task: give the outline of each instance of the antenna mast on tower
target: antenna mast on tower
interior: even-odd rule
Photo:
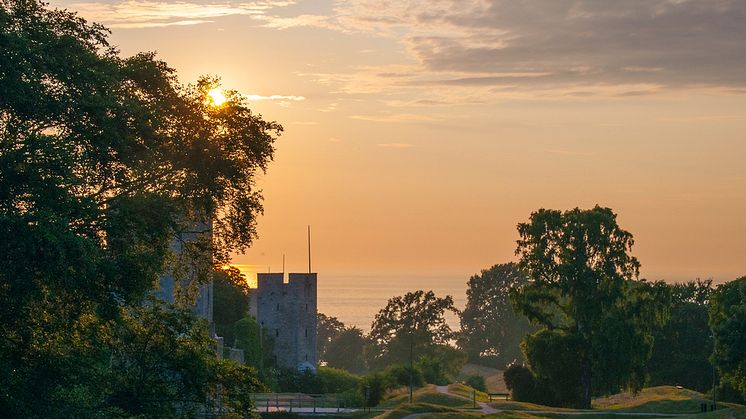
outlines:
[[[311,234],[310,225],[308,225],[307,230],[308,251],[308,272],[310,275],[311,271]]]

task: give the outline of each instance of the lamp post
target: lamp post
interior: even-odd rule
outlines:
[[[716,353],[715,338],[713,333],[710,337],[711,337],[713,346],[713,351],[711,363],[712,369],[712,410],[716,410],[716,369],[715,365],[716,359]]]
[[[414,339],[413,332],[410,328],[410,355],[409,386],[409,400],[410,406],[413,402],[413,341]]]

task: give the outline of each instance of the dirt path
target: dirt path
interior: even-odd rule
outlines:
[[[480,409],[474,409],[473,412],[479,412],[485,414],[491,414],[500,412],[496,409],[483,402],[478,401],[476,402]],[[471,401],[471,399],[455,394],[448,392],[448,385],[444,386],[437,386],[436,388],[439,393],[448,395],[454,397],[458,397],[467,400]]]

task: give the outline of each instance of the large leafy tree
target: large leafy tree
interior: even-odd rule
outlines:
[[[551,373],[549,369],[541,367],[538,354],[553,347],[572,348],[577,366],[572,368],[579,394],[573,403],[589,409],[592,395],[612,392],[622,387],[640,389],[644,382],[644,369],[652,343],[651,330],[663,316],[657,308],[665,298],[666,290],[664,285],[634,281],[638,275],[640,263],[628,254],[634,242],[632,234],[620,228],[612,210],[597,206],[590,210],[574,209],[566,212],[542,209],[531,214],[529,222],[518,224],[519,236],[517,254],[520,258],[519,266],[527,272],[532,281],[514,294],[515,306],[531,320],[547,329],[535,337],[527,338],[524,343],[529,364],[538,375],[555,382],[568,379]]]
[[[168,307],[157,301],[152,301],[149,305],[127,309],[119,321],[112,324],[111,337],[106,340],[110,355],[109,368],[103,370],[108,379],[107,385],[96,390],[105,393],[108,405],[134,417],[159,417],[192,416],[202,411],[221,407],[246,415],[251,413],[251,393],[264,390],[264,386],[255,378],[256,374],[248,367],[217,358],[214,351],[214,343],[207,333],[203,320],[197,318],[182,310]]]
[[[522,358],[520,347],[521,338],[533,330],[527,318],[515,312],[510,297],[511,289],[519,288],[528,282],[528,278],[515,263],[497,264],[470,278],[468,282],[466,307],[461,313],[461,329],[458,340],[459,346],[465,350],[472,362],[489,362],[502,366]]]
[[[367,340],[361,329],[354,327],[348,327],[333,338],[327,347],[324,358],[330,367],[343,369],[356,374],[364,374],[367,370],[365,354],[367,349]]]
[[[252,113],[237,92],[227,92],[228,102],[214,107],[207,94],[219,81],[207,77],[190,86],[180,85],[173,70],[149,52],[123,59],[108,43],[106,29],[65,11],[50,10],[37,0],[0,0],[0,191],[0,357],[0,410],[12,416],[34,416],[40,400],[53,400],[53,392],[79,385],[87,369],[100,365],[87,356],[97,355],[90,336],[104,334],[106,321],[119,318],[123,306],[138,306],[164,271],[202,281],[211,268],[206,261],[224,264],[231,250],[244,250],[255,236],[255,214],[261,210],[261,196],[254,186],[254,173],[264,169],[273,155],[273,142],[281,127]],[[183,252],[173,258],[171,244],[192,233],[195,224],[212,226],[212,237],[179,244]]]
[[[319,360],[326,361],[326,353],[332,340],[338,336],[341,332],[345,330],[345,324],[335,317],[326,315],[323,313],[317,313],[317,351]]]
[[[213,319],[216,334],[224,338],[227,345],[234,346],[236,337],[234,333],[234,324],[248,315],[250,302],[249,295],[249,288],[245,278],[236,267],[229,267],[225,269],[214,270],[213,275],[213,296],[214,300]]]
[[[446,321],[445,314],[449,312],[458,313],[453,304],[452,296],[438,297],[433,292],[420,290],[389,299],[387,305],[376,315],[369,335],[372,345],[369,355],[371,355],[371,363],[374,368],[381,368],[392,364],[409,362],[411,356],[420,356],[432,353],[433,349],[440,345],[446,345],[453,336],[453,332]]]
[[[702,392],[712,388],[712,367],[710,360],[713,350],[713,339],[708,321],[710,296],[713,290],[712,280],[699,280],[670,285],[671,293],[670,317],[665,325],[654,332],[654,344],[648,368],[648,372],[651,385],[679,385]]]
[[[722,380],[733,386],[746,398],[746,340],[743,336],[746,336],[746,276],[719,286],[712,294],[710,304],[710,316],[709,321],[714,337],[714,345],[713,361]]]

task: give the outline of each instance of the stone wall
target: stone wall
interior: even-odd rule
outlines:
[[[289,273],[288,283],[284,283],[284,273],[259,273],[257,277],[256,302],[256,318],[263,331],[275,340],[274,351],[277,364],[282,367],[302,369],[311,368],[315,369],[317,360],[316,347],[317,340],[316,331],[317,296],[317,274]]]

